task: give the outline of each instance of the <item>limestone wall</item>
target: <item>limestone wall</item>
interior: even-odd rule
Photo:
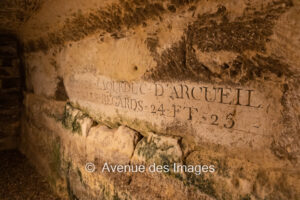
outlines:
[[[22,102],[21,99],[22,94],[21,91],[20,59],[18,52],[18,44],[16,39],[11,37],[7,35],[0,35],[0,150],[11,149],[17,147],[18,139],[20,132],[20,114]]]
[[[299,49],[300,45],[299,2],[290,0],[238,0],[234,1],[218,0],[207,1],[197,0],[145,0],[67,1],[56,0],[44,2],[38,10],[20,27],[25,56],[26,86],[21,148],[62,197],[73,199],[268,199],[300,199],[299,154],[300,107],[299,102]],[[170,166],[174,164],[194,165],[213,165],[216,171],[198,174],[192,172],[180,173],[173,171],[162,173],[104,173],[100,170],[106,162],[113,164],[158,164]],[[87,163],[93,163],[97,170],[91,174],[85,168]]]

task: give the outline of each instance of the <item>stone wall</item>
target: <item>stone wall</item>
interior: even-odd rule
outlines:
[[[63,198],[78,199],[270,199],[299,199],[300,118],[299,89],[300,6],[298,1],[286,0],[249,1],[245,0],[230,1],[222,0],[203,1],[199,0],[149,0],[141,1],[129,0],[83,1],[79,0],[72,2],[57,0],[45,1],[21,28],[20,36],[24,47],[26,86],[21,144],[21,149],[32,161],[40,172],[46,176],[53,187]],[[154,163],[167,166],[178,165],[213,165],[216,171],[198,174],[191,171],[180,173],[173,171],[158,173],[105,173],[101,170],[106,162],[113,164],[143,164],[149,166]],[[91,173],[86,170],[86,163],[93,163],[97,169]]]
[[[16,39],[10,36],[4,35],[0,35],[0,150],[16,148],[17,147],[18,137],[20,133],[20,120],[22,100],[21,95],[22,95],[21,90],[20,61],[19,59],[18,48],[18,44]]]

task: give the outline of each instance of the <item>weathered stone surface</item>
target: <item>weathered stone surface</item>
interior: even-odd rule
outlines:
[[[102,125],[90,128],[89,134],[87,138],[87,156],[88,160],[94,161],[97,157],[109,163],[116,164],[127,164],[129,163],[134,151],[134,149],[138,139],[138,134],[134,131],[126,127],[121,126],[117,129],[111,129]]]
[[[272,143],[270,136],[278,131],[279,122],[281,121],[280,111],[278,108],[282,107],[278,94],[282,93],[281,89],[271,88],[273,84],[264,86],[269,91],[264,93],[260,88],[224,86],[225,85],[198,84],[186,82],[171,83],[153,82],[128,82],[112,80],[101,76],[95,77],[90,74],[86,73],[84,74],[77,74],[66,81],[66,86],[71,100],[77,103],[84,108],[95,118],[103,122],[107,122],[108,125],[122,123],[134,128],[142,132],[154,131],[183,137],[186,136],[193,136],[198,143],[203,140],[216,143],[240,147],[261,148],[267,143]],[[272,100],[277,98],[277,103]]]
[[[75,108],[74,108],[68,104],[65,107],[64,115],[62,119],[62,122],[63,126],[70,130],[74,133],[85,136],[86,138],[90,129],[93,124],[93,120],[86,114]]]
[[[179,145],[178,139],[169,137],[161,136],[156,135],[152,133],[148,133],[148,136],[143,138],[137,145],[133,156],[132,159],[133,162],[140,162],[150,164],[167,165],[171,166],[170,165],[174,163],[182,163],[182,151]]]
[[[194,165],[201,164],[210,164],[216,166],[216,173],[209,174],[203,173],[202,176],[194,176],[188,173],[185,181],[190,182],[199,187],[205,187],[205,182],[210,184],[210,188],[205,188],[212,192],[217,199],[238,199],[245,198],[252,199],[258,196],[264,199],[295,199],[299,198],[300,191],[292,185],[298,185],[297,179],[299,179],[299,175],[292,176],[294,168],[291,164],[284,167],[287,170],[281,171],[276,170],[281,166],[277,159],[268,158],[261,156],[253,157],[249,156],[245,157],[241,157],[238,152],[229,154],[225,148],[223,151],[216,151],[217,148],[203,149],[193,152],[186,158],[186,164]]]
[[[35,60],[31,58],[28,60],[31,60],[30,64],[26,64],[26,84],[27,88],[31,88],[35,94],[48,97],[51,98],[55,97],[55,95],[57,88],[57,84],[59,80],[57,78],[57,73],[54,67],[51,66],[48,60],[45,62],[46,61],[37,60],[33,61]],[[48,65],[48,67],[45,66]],[[43,66],[45,67],[40,67]]]
[[[144,1],[126,0],[48,1],[32,1],[31,5],[21,9],[14,2],[3,7],[15,9],[24,19],[19,35],[24,45],[24,52],[26,75],[26,87],[31,94],[26,93],[22,145],[22,149],[49,178],[56,191],[71,199],[267,199],[299,199],[299,160],[300,150],[299,85],[300,75],[299,41],[300,2],[295,0],[232,0],[191,1],[183,0],[150,0]],[[131,174],[101,173],[101,168],[106,161],[116,164],[141,163],[169,164],[175,162],[190,165],[215,165],[215,172],[198,175],[191,173],[135,173]],[[6,71],[16,65],[14,60],[1,58],[1,67]],[[84,165],[88,162],[94,162],[97,170],[93,173],[86,172]],[[0,101],[4,105],[11,103],[9,98],[0,96]],[[12,20],[3,20],[0,24],[7,24]]]
[[[16,1],[3,0],[0,4],[0,10],[1,12],[0,17],[1,21],[0,25],[1,31],[8,32],[12,32],[16,33],[19,28],[21,24],[28,20],[28,19],[33,13],[39,9],[41,4],[42,4],[43,0],[38,0],[20,1]],[[10,41],[8,42],[12,42],[14,41]]]

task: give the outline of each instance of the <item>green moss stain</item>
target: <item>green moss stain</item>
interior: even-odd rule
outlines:
[[[146,162],[153,158],[156,153],[158,149],[157,145],[155,143],[149,142],[149,143],[145,140],[147,139],[142,139],[141,144],[139,145],[141,145],[138,149],[138,155],[143,156],[146,160]]]
[[[117,193],[113,196],[113,200],[121,200]]]
[[[174,148],[174,146],[166,143],[158,143],[162,140],[159,136],[155,136],[151,137],[150,139],[146,137],[142,138],[140,142],[138,143],[136,148],[137,150],[137,154],[145,159],[146,162],[151,164],[155,163],[161,165],[166,165],[170,166],[174,163],[181,162],[180,158],[177,157],[169,153],[168,154],[168,150]]]
[[[217,195],[213,185],[214,185],[214,181],[212,179],[206,178],[205,178],[203,174],[201,174],[197,176],[195,174],[191,173],[187,173],[187,180],[186,184],[188,185],[192,185],[196,187],[201,191],[211,196],[216,197]]]
[[[50,176],[47,176],[47,181],[53,189],[54,188],[56,187],[56,181],[57,179],[52,176],[48,175]]]
[[[161,154],[159,156],[161,164],[163,165],[172,166],[172,165],[174,162],[174,160],[169,155]]]
[[[251,200],[251,196],[252,195],[248,194],[239,198],[241,199],[239,200]]]
[[[53,141],[51,148],[52,149],[51,153],[51,157],[50,166],[52,171],[55,175],[55,176],[59,177],[61,173],[61,145],[59,139],[57,139]]]
[[[65,128],[70,129],[72,128],[73,118],[72,120],[72,115],[69,109],[67,109],[67,106],[71,104],[66,104],[65,109],[64,107],[64,112],[62,120],[62,124]]]
[[[67,176],[66,180],[67,182],[67,189],[69,197],[69,200],[79,200],[79,199],[74,193],[71,187],[70,180],[71,179]]]
[[[167,175],[177,179],[184,183],[184,185],[189,186],[193,186],[195,187],[200,191],[212,197],[219,199],[216,191],[214,187],[214,183],[215,184],[213,179],[205,177],[205,175],[204,174],[196,175],[193,173],[185,173],[185,176],[179,173],[169,172],[171,173],[166,173]]]
[[[84,119],[85,118],[90,118],[88,114],[84,113],[83,112],[79,110],[75,110],[71,105],[72,104],[67,103],[65,107],[64,112],[62,119],[62,123],[63,127],[72,131],[72,133],[76,133],[80,135],[82,135],[82,129],[80,121]],[[78,112],[75,116],[73,112]]]
[[[218,174],[224,177],[230,177],[229,171],[229,167],[227,163],[226,159],[216,159],[211,161],[215,164],[213,165],[216,166],[216,170]]]
[[[75,133],[79,133],[77,134],[82,135],[81,128],[80,122],[79,124],[76,120],[74,122],[73,120],[72,127],[72,132]]]

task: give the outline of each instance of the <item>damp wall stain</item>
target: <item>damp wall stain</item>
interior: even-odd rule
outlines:
[[[101,30],[111,34],[117,35],[124,29],[129,29],[142,24],[149,19],[157,19],[161,20],[161,15],[167,12],[174,12],[174,8],[197,2],[199,1],[197,0],[140,0],[142,1],[135,0],[121,0],[117,3],[113,3],[103,8],[92,11],[88,14],[83,14],[80,10],[73,14],[72,18],[65,21],[63,26],[60,30],[48,33],[46,37],[40,37],[40,38],[27,41],[24,45],[26,52],[35,52],[40,50],[45,51],[54,46],[64,45],[65,42],[74,41],[78,41],[89,35]]]
[[[21,0],[23,1],[17,0],[1,0],[0,3],[0,28],[1,32],[9,32],[7,33],[14,32],[12,33],[17,32],[17,31],[21,24],[29,20],[32,15],[40,10],[45,0]]]
[[[251,10],[246,8],[243,15],[233,21],[229,21],[226,7],[220,5],[218,9],[215,13],[209,14],[198,15],[197,20],[188,25],[181,40],[159,54],[156,51],[157,46],[153,39],[147,39],[146,42],[148,48],[157,63],[156,67],[147,71],[144,75],[144,80],[165,81],[182,81],[223,83],[232,84],[242,84],[251,80],[270,80],[274,76],[279,79],[291,76],[288,65],[274,55],[266,55],[266,43],[270,40],[269,37],[273,34],[272,30],[277,19],[293,5],[291,0],[282,0],[271,3],[260,11]],[[221,51],[235,52],[238,56],[231,62],[220,65],[220,73],[213,72],[196,57],[196,51],[205,52],[216,52]],[[244,52],[251,51],[255,52],[254,56],[250,57]]]

